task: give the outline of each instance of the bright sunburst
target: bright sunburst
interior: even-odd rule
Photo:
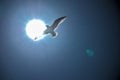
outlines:
[[[38,19],[32,19],[34,20],[30,20],[26,25],[26,33],[29,38],[35,41],[37,41],[43,39],[43,37],[46,35],[43,35],[43,33],[46,28],[45,24],[42,20]]]

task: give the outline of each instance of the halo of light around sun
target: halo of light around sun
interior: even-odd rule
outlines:
[[[46,36],[44,35],[43,34],[44,30],[45,32],[46,26],[45,24],[42,20],[38,19],[33,19],[29,21],[26,25],[26,33],[29,38],[35,41],[37,41],[42,39]],[[36,38],[36,39],[35,40],[35,38]]]

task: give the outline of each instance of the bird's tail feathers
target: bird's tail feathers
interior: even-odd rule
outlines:
[[[54,39],[58,34],[57,32],[52,31],[51,34]]]

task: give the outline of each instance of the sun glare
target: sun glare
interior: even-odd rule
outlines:
[[[29,38],[35,41],[37,41],[42,39],[46,36],[44,35],[43,34],[44,30],[45,32],[46,26],[45,24],[42,20],[38,19],[32,19],[34,20],[30,20],[26,25],[26,33]]]

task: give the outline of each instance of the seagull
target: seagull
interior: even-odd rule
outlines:
[[[61,23],[65,21],[67,17],[66,16],[62,16],[64,17],[61,17],[55,20],[53,24],[51,26],[47,25],[46,24],[47,29],[43,32],[43,35],[51,33],[50,34],[53,36],[51,37],[56,37],[58,33],[56,32],[55,31]]]

